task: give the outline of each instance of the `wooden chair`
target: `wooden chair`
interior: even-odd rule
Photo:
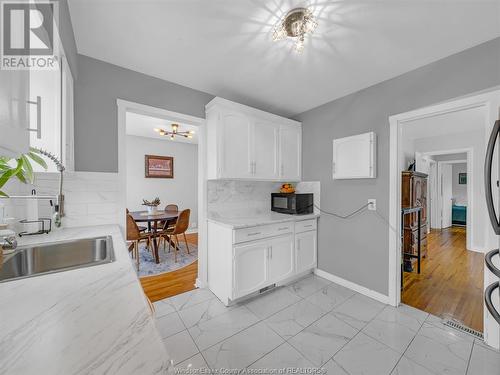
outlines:
[[[138,227],[140,231],[141,232],[145,232],[147,231],[147,227],[142,226],[138,226]],[[128,215],[130,212],[128,208],[126,208],[126,214]]]
[[[130,214],[127,214],[127,227],[126,240],[132,242],[128,249],[132,252],[132,256],[136,259],[137,265],[137,270],[139,270],[139,245],[140,241],[147,240],[147,246],[149,247],[151,240],[151,235],[148,233],[142,233],[139,229],[136,222]]]
[[[179,210],[178,205],[174,204],[170,204],[165,207],[164,211],[178,212]],[[163,230],[166,223],[165,221],[161,221],[157,223],[158,227],[159,228],[163,228]],[[156,221],[155,224],[155,229],[157,228],[156,225]],[[170,226],[172,227],[176,224],[174,224]]]
[[[171,227],[165,227],[160,236],[164,238],[162,239],[167,242],[166,237],[168,237],[171,239],[175,238],[174,257],[174,261],[177,262],[177,249],[179,246],[179,242],[178,235],[183,234],[186,246],[188,255],[190,252],[185,232],[189,229],[190,208],[185,210],[181,211],[177,219],[175,226]],[[169,250],[170,252],[171,244],[169,240]],[[165,249],[165,241],[164,243],[164,251]]]
[[[178,212],[179,208],[178,209],[178,205],[174,204],[170,204],[165,207],[165,211],[173,211]]]

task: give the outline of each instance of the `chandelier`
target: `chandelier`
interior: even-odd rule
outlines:
[[[190,139],[193,138],[194,131],[179,131],[179,124],[177,124],[173,123],[172,125],[171,123],[172,131],[165,130],[160,128],[155,128],[154,130],[162,136],[168,136],[172,140],[176,137],[174,136],[179,136]]]
[[[273,34],[273,41],[278,41],[287,38],[292,38],[295,40],[294,49],[299,53],[303,52],[305,36],[307,34],[312,34],[316,28],[318,24],[310,10],[306,8],[295,8],[288,12],[275,28]]]

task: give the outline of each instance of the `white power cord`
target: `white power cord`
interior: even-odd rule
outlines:
[[[341,219],[346,220],[350,219],[364,212],[366,212],[368,207],[372,203],[367,203],[356,210],[346,215],[342,215],[327,211],[320,208],[319,206],[315,205],[313,206],[317,209],[322,213]],[[395,234],[397,240],[399,237],[399,231],[391,225],[389,221],[382,215],[376,210],[373,210],[373,213],[381,219],[391,230]]]

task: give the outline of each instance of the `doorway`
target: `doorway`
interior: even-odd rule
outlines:
[[[451,152],[455,149],[461,149],[469,147],[467,143],[451,145],[457,138],[446,135],[459,130],[469,131],[461,127],[467,125],[470,121],[456,121],[459,115],[475,113],[481,116],[475,123],[476,129],[483,133],[477,136],[481,149],[476,153],[474,149],[471,161],[468,158],[468,164],[475,164],[473,169],[476,176],[472,180],[472,185],[477,186],[476,193],[484,190],[482,172],[483,174],[484,153],[487,138],[495,121],[500,103],[500,91],[478,94],[394,116],[389,117],[390,127],[390,221],[389,297],[392,304],[398,306],[402,300],[401,283],[402,274],[401,269],[402,256],[400,239],[402,234],[401,219],[401,171],[407,168],[408,151],[405,151],[404,127],[418,121],[423,127],[427,126],[429,131],[436,129],[441,137],[439,141],[434,143],[428,142],[429,148],[423,152],[444,151]],[[497,246],[498,241],[489,223],[484,198],[478,197],[470,211],[474,213],[471,223],[479,224],[472,230],[471,245],[470,254],[476,254],[480,257],[477,264],[482,266],[485,251]],[[495,321],[483,308],[483,325],[485,342],[498,349],[500,332]],[[484,285],[495,281],[493,275],[483,267],[483,280],[481,294],[483,293]],[[431,125],[438,118],[446,118],[452,119],[448,127]],[[451,244],[454,236],[461,237],[463,242],[464,234],[456,233],[449,233],[447,241]],[[435,215],[431,215],[431,225],[436,225]],[[463,308],[467,308],[468,302],[461,301]],[[466,142],[470,142],[470,137],[462,137]],[[428,241],[432,241],[432,233],[429,233]],[[474,284],[468,279],[467,285]],[[461,285],[456,285],[455,290],[459,289]],[[415,155],[415,149],[409,155]],[[436,289],[435,286],[430,292]],[[480,304],[484,306],[481,300]]]
[[[412,269],[405,269],[401,299],[403,303],[440,317],[458,322],[479,332],[483,332],[483,267],[484,257],[482,252],[472,251],[466,239],[471,237],[468,233],[472,230],[470,209],[473,207],[471,191],[474,184],[472,180],[473,163],[469,169],[468,154],[473,155],[473,148],[460,153],[455,150],[446,154],[446,151],[422,153],[416,152],[416,170],[427,175],[427,216],[426,228],[427,234],[423,236],[422,245],[425,250],[420,273]],[[416,142],[418,148],[422,143]]]
[[[205,151],[205,138],[204,119],[117,99],[118,110],[119,176],[122,188],[120,201],[124,214],[127,208],[134,218],[135,223],[152,238],[141,242],[133,264],[139,259],[138,275],[148,298],[153,302],[206,285],[206,196],[205,159],[203,155]],[[152,203],[157,199],[161,202],[156,209],[158,214],[165,212],[176,212],[179,219],[182,212],[189,208],[189,223],[183,232],[176,236],[167,236],[171,240],[158,240],[158,234],[166,222],[170,228],[174,228],[177,220],[164,221],[143,221],[141,214],[145,219],[152,216],[145,213],[149,208],[143,205],[143,199]],[[172,124],[175,124],[177,135],[171,136]],[[122,226],[125,234],[126,223],[124,219]],[[186,136],[179,135],[182,131]],[[162,178],[157,177],[158,172]]]

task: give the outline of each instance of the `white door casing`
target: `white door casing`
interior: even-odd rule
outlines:
[[[441,187],[440,191],[441,195],[440,199],[441,207],[441,229],[452,227],[452,164],[442,163],[444,164],[439,163],[441,174],[440,172]]]
[[[478,124],[479,128],[483,128],[485,132],[484,140],[486,144],[494,123],[497,118],[500,105],[500,91],[497,86],[495,89],[472,94],[443,103],[395,115],[389,117],[390,133],[390,155],[389,192],[390,198],[388,235],[389,241],[389,300],[392,306],[398,306],[401,299],[400,287],[401,283],[401,274],[400,270],[401,258],[401,252],[399,240],[401,236],[400,224],[401,196],[401,187],[399,161],[402,150],[402,127],[405,123],[419,119],[434,116],[475,108],[481,108],[484,112],[484,122]],[[500,348],[500,326],[484,307],[484,332],[485,342],[495,348]],[[484,229],[486,234],[486,247],[490,249],[498,247],[499,240],[490,225],[485,225]],[[484,288],[498,279],[484,266]],[[499,173],[498,156],[494,159],[492,180],[497,181]],[[471,170],[469,165],[473,162],[470,157],[472,153],[468,153],[468,175]],[[487,218],[487,211],[477,213]],[[494,195],[494,200],[497,204],[499,199],[498,195]],[[468,222],[469,220],[469,212],[474,209],[468,210]],[[467,194],[471,196],[468,189]],[[490,219],[486,219],[488,224]]]

